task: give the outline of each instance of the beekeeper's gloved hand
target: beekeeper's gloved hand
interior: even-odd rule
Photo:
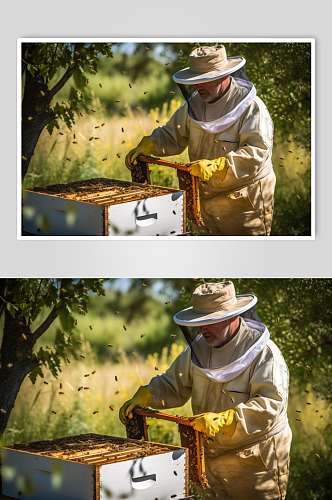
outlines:
[[[233,410],[228,410],[221,413],[215,413],[209,412],[198,415],[193,415],[190,419],[195,430],[200,431],[208,437],[214,437],[219,431],[230,436],[234,433],[236,425],[235,414]]]
[[[154,152],[154,145],[150,138],[148,137],[143,137],[139,144],[132,150],[128,153],[125,159],[125,163],[127,168],[132,171],[133,166],[136,165],[136,159],[140,154],[147,155],[152,155]]]
[[[203,181],[208,181],[213,175],[219,179],[224,180],[227,172],[226,161],[225,157],[221,157],[213,160],[208,160],[204,159],[192,162],[187,164],[188,167],[191,174],[198,177]]]
[[[141,408],[148,407],[152,405],[152,396],[149,390],[145,386],[141,386],[130,400],[126,401],[120,409],[119,413],[119,417],[122,423],[125,425],[127,424],[129,419],[133,418],[132,411],[134,408],[141,407]]]

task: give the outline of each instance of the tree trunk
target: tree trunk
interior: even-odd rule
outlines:
[[[32,353],[32,348],[35,342],[31,337],[30,329],[21,311],[17,311],[14,318],[6,308],[5,313],[5,319],[1,352],[0,385],[0,408],[6,412],[0,411],[0,440],[5,429],[19,390],[24,379],[32,369],[38,366],[38,360]],[[22,334],[27,338],[25,339]]]

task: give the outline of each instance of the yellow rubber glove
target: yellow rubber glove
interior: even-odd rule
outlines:
[[[135,408],[140,407],[142,408],[151,406],[152,402],[152,396],[149,390],[145,386],[141,386],[130,400],[126,401],[120,409],[119,413],[119,417],[122,423],[125,425],[128,423],[128,419],[133,418],[132,411]]]
[[[202,433],[208,437],[214,437],[219,431],[230,436],[234,433],[236,426],[235,414],[232,409],[221,413],[215,413],[209,412],[194,416],[189,419],[193,421],[191,425],[195,428],[194,429]]]
[[[133,166],[136,165],[136,159],[140,154],[147,155],[152,155],[154,152],[154,147],[153,143],[149,137],[143,137],[139,144],[132,150],[128,153],[125,159],[125,161],[126,167],[130,170],[132,170]]]
[[[189,163],[187,165],[191,174],[198,177],[203,181],[208,181],[213,175],[219,179],[224,180],[227,172],[226,161],[225,157],[221,157],[213,160],[208,160],[204,159]]]

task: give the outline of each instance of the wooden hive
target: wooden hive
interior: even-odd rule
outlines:
[[[97,178],[92,179],[48,186],[37,187],[23,191],[23,231],[30,234],[48,236],[170,236],[184,233],[186,225],[185,200],[185,191],[112,179]]]
[[[174,498],[178,500],[188,498],[188,477],[187,470],[188,452],[186,448],[97,434],[82,435],[11,446],[2,448],[2,474],[3,478],[2,493],[16,499],[51,500],[119,500],[124,498],[142,500],[170,500]],[[27,487],[22,487],[23,482]]]

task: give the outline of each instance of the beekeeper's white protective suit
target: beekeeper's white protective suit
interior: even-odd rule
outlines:
[[[202,230],[208,235],[270,235],[272,221],[275,181],[271,158],[273,142],[273,122],[266,107],[260,98],[256,96],[254,84],[243,79],[231,77],[230,89],[218,100],[212,103],[204,102],[197,92],[193,97],[192,105],[199,113],[201,121],[194,120],[188,113],[187,101],[177,110],[165,126],[156,128],[149,137],[154,145],[154,154],[161,157],[181,154],[187,146],[190,162],[202,159],[211,160],[226,156],[227,172],[225,179],[221,180],[213,176],[206,182],[200,182],[199,186],[201,203],[201,212],[204,224],[201,228],[194,225],[193,229]]]
[[[238,500],[285,499],[288,478],[291,432],[287,417],[289,374],[286,363],[278,347],[270,340],[267,328],[261,322],[240,318],[240,330],[227,344],[219,348],[210,347],[201,335],[196,339],[195,352],[199,349],[201,359],[207,368],[199,368],[192,360],[189,346],[181,353],[166,372],[153,378],[147,386],[152,395],[154,408],[164,409],[183,406],[191,396],[193,415],[208,412],[219,413],[233,408],[236,419],[236,428],[232,437],[220,432],[212,439],[204,439],[207,478],[211,487],[208,491],[212,498]]]

